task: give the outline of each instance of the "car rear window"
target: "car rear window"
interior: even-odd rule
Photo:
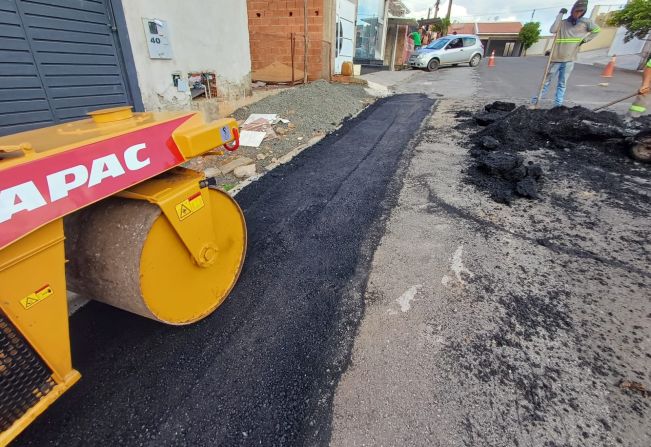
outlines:
[[[470,47],[475,45],[476,43],[476,39],[471,37],[464,37],[463,40],[463,46],[466,47]]]

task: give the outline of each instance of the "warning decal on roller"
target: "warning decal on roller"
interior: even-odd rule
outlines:
[[[22,299],[20,302],[25,309],[29,309],[36,304],[42,301],[53,294],[53,290],[49,285],[45,285],[38,290]]]
[[[181,221],[185,219],[199,210],[204,207],[204,202],[200,192],[197,192],[182,202],[176,205],[175,209],[178,217]]]

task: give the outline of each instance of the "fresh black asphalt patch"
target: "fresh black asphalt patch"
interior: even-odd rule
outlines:
[[[244,189],[236,198],[245,212],[249,233],[248,256],[238,284],[224,305],[207,319],[188,327],[169,327],[95,302],[88,305],[70,319],[74,366],[82,372],[82,380],[63,396],[16,441],[15,446],[159,445],[274,445],[323,444],[329,440],[333,392],[347,363],[355,331],[363,311],[363,292],[374,249],[382,236],[383,222],[397,194],[395,177],[424,118],[429,114],[434,102],[423,95],[400,95],[383,99],[305,152]]]

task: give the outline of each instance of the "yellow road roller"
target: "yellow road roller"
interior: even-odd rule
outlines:
[[[92,112],[87,119],[0,137],[0,446],[6,445],[81,377],[72,366],[68,326],[67,290],[166,324],[183,325],[197,321],[213,312],[225,299],[236,282],[244,261],[246,246],[246,225],[240,208],[228,194],[212,187],[215,180],[181,166],[188,160],[223,146],[230,150],[236,149],[240,138],[236,121],[228,118],[207,123],[200,113],[135,113],[127,106]]]

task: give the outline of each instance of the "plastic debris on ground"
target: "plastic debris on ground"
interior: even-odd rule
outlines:
[[[240,145],[250,147],[259,147],[267,135],[267,132],[260,132],[256,131],[242,130],[240,134]]]
[[[250,147],[259,147],[264,139],[271,139],[279,137],[274,130],[273,126],[280,122],[288,122],[290,121],[280,119],[277,114],[252,114],[242,123],[240,139],[240,145]]]

